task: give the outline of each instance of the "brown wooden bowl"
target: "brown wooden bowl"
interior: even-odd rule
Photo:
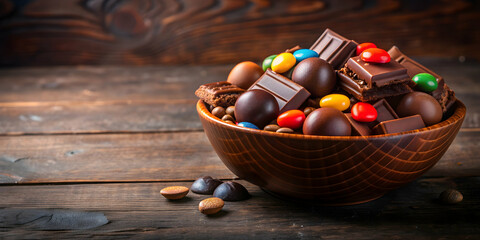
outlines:
[[[402,133],[370,136],[317,136],[271,132],[246,128],[226,123],[211,114],[201,99],[197,104],[197,109],[206,134],[216,152],[225,165],[237,176],[278,195],[296,199],[307,200],[326,205],[345,205],[361,203],[376,199],[388,192],[416,179],[432,167],[445,153],[459,131],[466,113],[465,105],[457,99],[453,113],[448,119],[429,127]]]

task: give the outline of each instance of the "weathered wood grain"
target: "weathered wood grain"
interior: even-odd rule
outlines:
[[[209,217],[202,215],[198,210],[198,202],[209,196],[189,193],[186,199],[178,201],[168,201],[159,194],[160,189],[167,186],[176,185],[190,186],[191,182],[116,184],[45,185],[29,186],[0,186],[0,207],[8,209],[21,209],[25,213],[39,209],[62,209],[98,212],[103,212],[111,223],[88,231],[31,231],[29,226],[5,227],[0,230],[3,238],[9,239],[30,238],[125,238],[148,239],[154,238],[171,239],[273,239],[384,239],[388,238],[401,239],[430,239],[434,238],[459,239],[475,239],[480,237],[480,211],[478,203],[480,196],[477,190],[480,178],[475,177],[458,179],[436,178],[424,178],[392,192],[377,200],[366,204],[342,207],[321,207],[280,200],[265,193],[257,187],[242,181],[252,195],[249,200],[238,202],[226,202],[224,209],[219,214]],[[456,188],[464,194],[464,201],[456,205],[442,205],[436,199],[441,192],[448,188]]]
[[[0,134],[27,134],[125,132],[155,132],[187,130],[201,130],[202,128],[194,107],[197,98],[193,94],[200,84],[224,80],[233,65],[214,66],[138,67],[71,67],[0,69]],[[480,66],[475,62],[461,63],[457,61],[432,59],[419,59],[419,61],[443,76],[457,95],[467,105],[467,114],[463,128],[480,128],[480,111],[479,98],[480,85],[478,78]]]
[[[203,132],[179,132],[175,133],[133,134],[98,134],[74,135],[20,136],[0,136],[0,184],[24,183],[87,182],[125,182],[148,181],[192,180],[205,175],[210,175],[215,177],[231,179],[237,177],[228,170],[215,153]],[[431,176],[478,176],[480,172],[480,158],[476,149],[480,149],[480,131],[460,132],[444,156],[426,175]]]
[[[307,1],[302,0],[286,1],[209,0],[201,1],[189,0],[185,1],[175,0],[150,1],[64,0],[60,2],[53,0],[31,1],[2,0],[0,6],[5,6],[0,12],[0,65],[7,66],[38,65],[115,64],[143,65],[147,64],[232,63],[247,59],[257,61],[277,52],[298,44],[308,48],[327,26],[358,42],[375,42],[381,47],[387,49],[395,43],[408,55],[457,56],[480,57],[480,49],[477,43],[480,39],[478,23],[480,19],[477,3],[468,0],[454,1],[358,1],[354,0],[344,1],[325,0]]]

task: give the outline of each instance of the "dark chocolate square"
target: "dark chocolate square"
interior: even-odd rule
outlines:
[[[310,48],[312,50],[319,53],[319,58],[324,60],[331,64],[334,69],[338,69],[342,67],[347,60],[355,54],[357,43],[342,36],[327,28],[323,33],[317,40]]]
[[[281,75],[276,73],[269,69],[248,89],[250,90],[257,89],[263,90],[269,93],[275,97],[279,105],[280,113],[290,110],[297,109],[306,101],[310,94],[305,88],[298,84]]]
[[[372,135],[372,130],[369,123],[361,122],[354,120],[350,113],[345,113],[346,118],[347,118],[350,123],[352,127],[352,135],[361,136],[365,136]]]
[[[426,127],[420,115],[412,115],[414,116],[403,117],[405,118],[400,118],[392,120],[384,121],[379,124],[373,128],[373,131],[377,134],[384,134],[397,133],[418,129]]]
[[[377,111],[377,117],[375,121],[378,123],[385,121],[391,120],[399,118],[395,111],[393,109],[388,102],[384,99],[380,99],[380,100],[373,104],[373,106]]]

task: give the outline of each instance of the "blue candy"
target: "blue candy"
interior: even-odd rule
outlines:
[[[241,122],[237,124],[239,126],[249,128],[255,129],[259,129],[257,126],[249,122]]]
[[[314,57],[317,58],[319,57],[319,54],[316,52],[312,50],[308,49],[300,49],[296,51],[293,54],[296,59],[297,64],[298,63],[305,59]]]

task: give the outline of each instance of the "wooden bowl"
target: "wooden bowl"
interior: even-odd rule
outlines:
[[[201,99],[197,104],[197,109],[206,134],[216,152],[225,165],[237,176],[278,195],[295,199],[313,201],[320,204],[331,205],[345,205],[362,203],[376,199],[388,192],[416,179],[432,167],[445,153],[459,131],[466,113],[465,105],[457,99],[453,113],[448,119],[429,127],[402,133],[361,137],[363,136],[319,136],[279,133],[245,128],[226,123],[211,114]]]

